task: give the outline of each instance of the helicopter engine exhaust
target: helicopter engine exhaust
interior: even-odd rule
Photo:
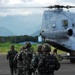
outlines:
[[[49,30],[42,30],[40,34],[42,37],[42,38],[47,39],[45,38],[52,39],[67,39],[71,36],[73,35],[73,30],[72,29],[68,29],[66,30],[61,30],[53,31],[49,32]]]
[[[68,30],[68,35],[71,36],[73,35],[73,30],[71,29]]]

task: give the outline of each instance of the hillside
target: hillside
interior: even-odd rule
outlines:
[[[4,27],[0,27],[0,36],[13,36],[15,34],[12,32],[8,29]]]

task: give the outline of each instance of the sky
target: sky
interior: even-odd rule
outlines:
[[[8,29],[14,33],[16,35],[21,35],[28,34],[29,35],[37,31],[38,30],[40,30],[42,23],[42,19],[44,10],[48,10],[47,9],[39,8],[35,8],[37,9],[33,8],[35,9],[31,8],[30,9],[28,8],[29,9],[25,8],[25,9],[19,7],[41,7],[53,5],[58,5],[56,4],[61,5],[74,5],[75,4],[75,0],[0,0],[0,27],[4,27]],[[1,8],[3,7],[14,7],[12,8]],[[73,10],[72,10],[73,12],[75,11]],[[19,8],[14,8],[17,7]]]
[[[59,4],[64,5],[74,5],[75,1],[75,0],[70,0],[72,1],[68,0],[0,0],[0,7],[39,7],[46,6]],[[39,12],[37,13],[38,10],[36,9],[28,10],[30,9],[26,10],[28,9],[23,10],[25,9],[14,9],[16,10],[12,9],[2,9],[0,12],[0,16],[14,15],[26,15],[35,14],[42,13],[39,8]],[[33,10],[34,10],[34,11],[33,12]]]

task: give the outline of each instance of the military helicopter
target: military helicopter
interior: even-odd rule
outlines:
[[[75,61],[75,13],[73,13],[69,11],[64,11],[63,8],[69,9],[70,8],[75,8],[75,6],[70,6],[66,5],[68,6],[59,5],[56,5],[52,6],[45,7],[51,9],[49,10],[44,11],[42,25],[40,34],[44,41],[57,48],[58,49],[62,50],[71,54],[70,55],[68,58],[70,59],[70,62],[74,63]]]

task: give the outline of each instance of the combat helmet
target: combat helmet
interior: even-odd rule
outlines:
[[[25,46],[22,46],[20,50],[21,51],[23,51],[25,48]]]
[[[42,47],[42,52],[51,52],[51,48],[49,44],[44,44]]]
[[[31,43],[30,42],[26,42],[25,47],[26,48],[30,48],[31,47]]]
[[[41,51],[42,47],[42,44],[39,44],[37,47],[37,52],[43,52]]]
[[[13,45],[11,45],[10,48],[13,49],[16,47]]]

